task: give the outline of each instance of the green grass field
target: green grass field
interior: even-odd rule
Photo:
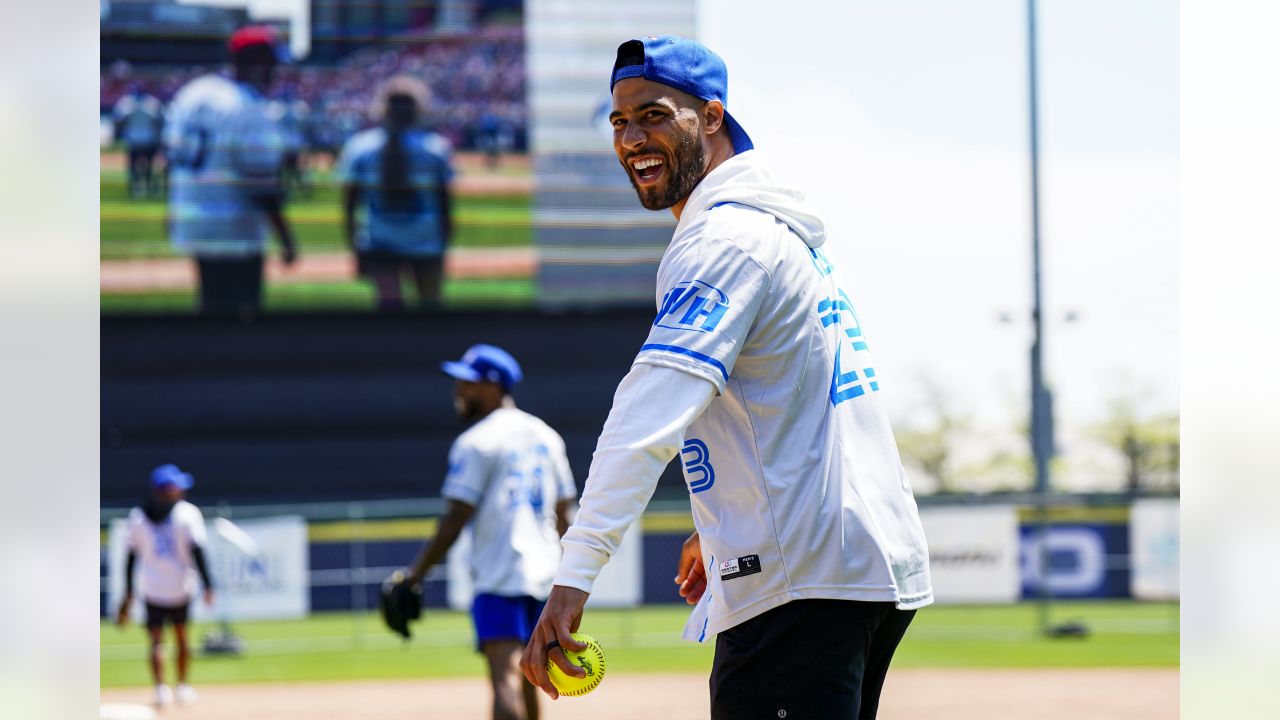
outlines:
[[[1081,620],[1092,630],[1089,638],[1047,639],[1036,633],[1036,606],[931,607],[919,613],[895,659],[895,667],[938,668],[1178,667],[1179,661],[1179,605],[1123,602],[1064,602],[1053,605],[1053,620]],[[313,681],[463,676],[482,676],[486,670],[474,648],[468,614],[430,610],[425,620],[414,626],[415,639],[406,645],[386,631],[375,614],[325,613],[300,621],[237,623],[234,629],[247,641],[243,657],[199,657],[192,672],[199,683]],[[674,605],[625,610],[593,610],[586,615],[583,630],[596,636],[607,650],[611,673],[681,672],[707,673],[714,647],[684,642],[678,638],[689,609]],[[144,631],[135,625],[124,629],[105,623],[101,629],[101,687],[149,685]],[[211,626],[195,624],[192,637],[197,641]]]
[[[128,196],[124,170],[103,169],[100,175],[100,259],[106,261],[143,260],[179,258],[170,245],[164,224],[166,204],[162,198],[135,199]],[[498,248],[527,247],[532,244],[531,201],[527,194],[460,195],[455,200],[453,248]],[[313,193],[292,198],[285,212],[296,234],[300,254],[345,253],[339,191],[328,172],[312,173]],[[353,278],[332,281],[267,285],[264,301],[266,311],[331,310],[368,310],[374,308],[374,296],[370,284]],[[534,278],[503,279],[445,279],[444,302],[448,307],[526,307],[532,304],[536,290]],[[149,290],[136,292],[103,293],[100,297],[102,313],[163,312],[194,312],[194,292],[182,290]]]
[[[150,259],[180,257],[171,249],[164,224],[166,201],[158,198],[136,199],[128,197],[123,171],[103,170],[100,179],[100,258],[104,260],[127,259]],[[455,199],[455,219],[457,226],[454,241],[455,247],[526,247],[532,243],[530,197],[519,194],[496,194],[481,196],[460,196]],[[327,173],[315,173],[314,192],[308,197],[293,197],[286,207],[286,214],[294,228],[301,253],[345,252],[341,226],[342,218],[339,191]]]

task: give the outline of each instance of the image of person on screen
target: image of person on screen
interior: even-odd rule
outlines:
[[[425,84],[413,76],[400,75],[389,78],[378,90],[371,114],[380,120],[379,126],[355,134],[345,144],[337,164],[337,173],[343,186],[344,232],[348,245],[356,255],[358,272],[375,285],[378,310],[394,311],[406,308],[402,287],[407,275],[415,287],[420,308],[437,309],[441,303],[445,256],[452,232],[450,180],[454,174],[450,164],[451,145],[445,138],[422,127],[420,122],[431,96]]]
[[[285,265],[294,263],[297,253],[293,234],[283,214],[281,174],[285,145],[283,132],[264,95],[279,64],[287,58],[287,51],[277,32],[269,26],[249,26],[234,32],[229,41],[233,78],[210,73],[191,80],[178,93],[170,106],[164,134],[167,157],[170,163],[168,222],[174,249],[195,259],[199,280],[199,307],[202,314],[251,319],[258,314],[262,299],[265,249],[269,226],[278,237]]]
[[[158,99],[144,90],[141,85],[134,83],[127,94],[118,101],[112,110],[115,123],[115,136],[127,147],[128,169],[128,193],[131,198],[148,197],[156,190],[154,167],[160,143],[160,135],[163,124],[161,103]]]

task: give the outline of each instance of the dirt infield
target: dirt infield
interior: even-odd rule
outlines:
[[[506,154],[501,159],[499,169],[493,170],[488,167],[484,154],[471,152],[459,152],[452,155],[452,164],[456,174],[451,187],[458,196],[487,195],[530,194],[534,186],[529,155],[520,154]],[[117,151],[100,152],[100,171],[122,172],[126,169],[125,153]],[[313,169],[320,168],[331,169],[331,163],[316,156],[309,156],[305,166]]]
[[[104,293],[117,293],[195,289],[196,271],[192,261],[185,258],[106,260],[100,262],[100,290]],[[514,247],[510,248],[452,248],[446,254],[445,273],[451,279],[530,278],[536,273],[537,257],[534,248]],[[322,253],[300,256],[295,266],[285,266],[276,256],[269,257],[266,267],[266,281],[273,284],[341,281],[355,279],[355,262],[351,253]]]
[[[879,717],[887,719],[923,717],[971,720],[996,718],[1019,720],[1166,720],[1178,717],[1179,682],[1177,670],[1092,669],[1086,670],[902,670],[890,672]],[[488,718],[490,697],[486,682],[477,679],[357,682],[305,684],[210,685],[201,688],[197,704],[165,710],[159,717],[187,720],[393,720],[421,720],[425,718]],[[601,688],[589,696],[543,702],[543,720],[705,720],[708,716],[707,679],[694,675],[633,675],[607,678]],[[146,703],[150,697],[148,689],[102,690],[102,703]]]

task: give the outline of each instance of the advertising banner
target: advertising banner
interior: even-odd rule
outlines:
[[[1179,503],[1178,499],[1142,499],[1134,502],[1131,509],[1130,528],[1130,543],[1132,556],[1131,587],[1133,597],[1144,600],[1177,600],[1180,596],[1180,581],[1179,570],[1180,546]]]
[[[929,547],[931,576],[937,603],[1011,603],[1019,598],[1018,513],[1014,506],[983,506],[977,507],[923,508],[920,513]]]
[[[1039,597],[1041,582],[1046,583],[1050,596],[1057,598],[1121,598],[1129,596],[1129,545],[1128,508],[1120,507],[1057,508],[1051,515],[1049,528],[1043,532],[1036,521],[1033,509],[1024,509],[1021,528],[1022,598],[1029,599]]]

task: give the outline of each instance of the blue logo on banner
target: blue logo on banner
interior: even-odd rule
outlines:
[[[1020,528],[1021,550],[1020,554],[1022,597],[1026,599],[1038,597],[1042,582],[1053,598],[1094,598],[1129,597],[1130,572],[1127,566],[1112,560],[1129,555],[1128,525],[1084,522],[1057,524],[1049,528],[1046,536],[1042,538],[1037,527],[1028,523]]]
[[[690,492],[694,494],[710,489],[714,485],[715,473],[709,461],[709,450],[703,441],[696,439],[688,439],[681,450],[682,457]]]
[[[667,292],[663,299],[660,309],[653,323],[654,326],[676,330],[691,330],[699,332],[713,332],[729,308],[729,301],[727,295],[715,287],[701,281],[694,280],[680,282]]]

